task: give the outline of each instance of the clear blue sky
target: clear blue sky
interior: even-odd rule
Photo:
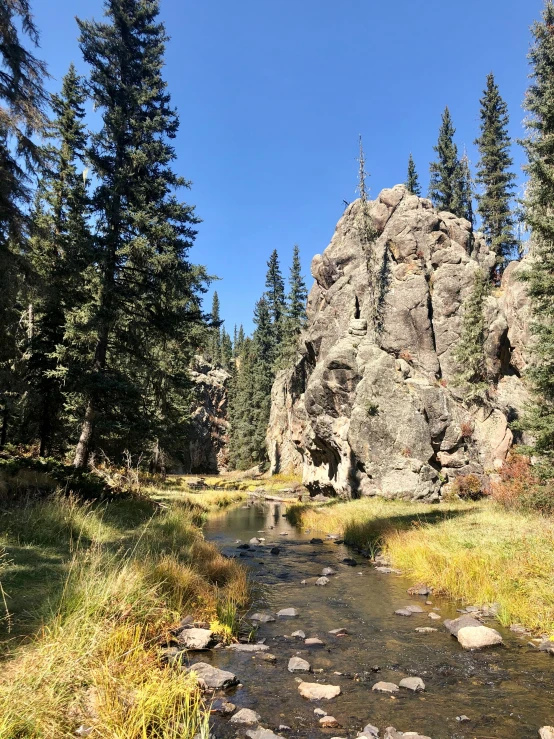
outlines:
[[[492,70],[509,105],[513,138],[522,136],[522,100],[527,86],[529,27],[543,7],[542,0],[434,0],[383,2],[376,0],[210,0],[161,0],[162,18],[171,37],[167,50],[166,80],[182,122],[177,144],[179,172],[194,182],[186,196],[203,220],[191,258],[222,279],[216,285],[228,331],[241,321],[250,331],[253,304],[263,291],[267,257],[276,247],[286,274],[294,242],[300,245],[308,285],[311,256],[325,249],[343,209],[342,201],[355,199],[358,134],[363,134],[372,194],[405,180],[408,156],[411,150],[425,190],[443,108],[450,105],[460,149],[465,145],[473,164],[478,160],[472,143],[478,133],[479,100],[488,72]],[[54,90],[72,60],[84,72],[77,44],[74,16],[101,18],[103,0],[33,0],[34,11],[42,36],[42,57],[48,62]],[[521,177],[522,151],[514,145],[517,172]]]

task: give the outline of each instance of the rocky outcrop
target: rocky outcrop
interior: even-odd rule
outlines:
[[[487,296],[483,309],[485,325],[484,349],[491,386],[486,400],[478,404],[466,402],[459,380],[460,371],[455,350],[461,335],[464,311],[479,269],[489,273],[495,261],[481,234],[472,232],[470,222],[434,209],[430,201],[410,194],[402,185],[383,191],[369,207],[378,235],[370,254],[364,252],[360,236],[361,200],[348,206],[326,251],[312,260],[314,283],[308,298],[308,325],[302,337],[302,352],[293,366],[279,375],[272,390],[272,407],[267,439],[272,471],[302,470],[304,484],[314,493],[323,492],[350,497],[369,495],[437,500],[445,483],[460,475],[483,475],[501,465],[514,439],[507,423],[521,412],[527,396],[520,376],[528,363],[528,308],[524,284],[517,279],[522,263],[511,264],[505,272],[502,286]]]
[[[227,433],[228,429],[227,412],[227,386],[231,376],[228,372],[207,362],[201,356],[196,356],[190,374],[195,386],[195,402],[191,416],[191,430],[189,446],[186,452],[186,461],[184,473],[216,473],[227,470]]]

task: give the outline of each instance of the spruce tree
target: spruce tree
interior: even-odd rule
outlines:
[[[233,351],[233,346],[231,338],[224,328],[222,328],[219,355],[219,362],[223,368],[229,370],[231,366]]]
[[[481,227],[488,245],[497,255],[497,263],[502,267],[517,248],[517,240],[514,233],[514,218],[512,212],[512,202],[516,176],[511,170],[513,163],[510,153],[511,141],[508,132],[509,117],[507,105],[501,96],[493,74],[487,75],[487,84],[480,102],[481,134],[475,141],[480,153],[476,177],[476,182],[483,189],[477,194],[478,210],[482,223]]]
[[[211,327],[208,338],[208,351],[210,359],[213,363],[218,363],[221,359],[221,353],[222,339],[220,311],[220,303],[217,291],[215,291],[212,300],[212,306],[210,314],[211,322]]]
[[[298,245],[293,247],[293,256],[289,276],[289,291],[287,296],[286,313],[284,321],[283,336],[278,359],[278,368],[288,367],[292,360],[297,347],[298,337],[304,327],[306,319],[306,302],[308,294],[303,276]]]
[[[536,440],[536,451],[551,459],[554,454],[554,214],[552,206],[554,202],[554,34],[554,4],[549,0],[545,5],[541,21],[536,21],[532,28],[534,42],[529,55],[532,67],[531,82],[525,101],[525,107],[529,114],[528,125],[531,134],[523,143],[528,159],[526,169],[529,176],[529,184],[525,210],[527,224],[532,230],[532,261],[524,274],[532,304],[535,360],[528,374],[533,384],[536,395],[536,404],[524,421]]]
[[[190,184],[171,169],[175,154],[170,142],[177,134],[178,120],[162,77],[166,33],[158,18],[158,0],[105,0],[105,22],[79,20],[81,51],[90,68],[90,93],[102,117],[102,129],[93,136],[88,155],[98,184],[91,198],[97,230],[95,242],[96,279],[91,288],[93,299],[84,307],[92,348],[88,370],[82,382],[81,432],[73,463],[80,469],[86,466],[93,448],[109,436],[118,436],[121,444],[140,435],[158,445],[161,434],[168,440],[173,429],[186,421],[187,369],[194,346],[191,325],[201,320],[200,293],[206,280],[204,270],[189,263],[187,257],[196,233],[194,208],[180,201],[175,191]],[[141,427],[135,422],[140,411]]]
[[[488,293],[489,281],[480,268],[475,274],[472,290],[463,307],[462,329],[460,338],[454,350],[454,356],[460,367],[460,371],[457,377],[457,382],[463,389],[467,401],[482,396],[487,386],[487,375],[485,351],[484,347],[485,339],[484,305]]]
[[[460,217],[464,218],[474,225],[474,217],[473,204],[474,190],[469,159],[465,151],[459,163],[458,176],[456,184],[456,202],[457,204],[455,213]]]
[[[406,183],[406,188],[413,194],[419,196],[421,195],[421,189],[418,176],[413,158],[411,153],[410,153],[408,165],[408,170]]]
[[[454,141],[455,131],[448,106],[442,116],[442,121],[437,144],[434,149],[438,156],[436,162],[432,162],[430,166],[430,172],[429,197],[437,209],[451,212],[462,217],[460,197],[460,165],[457,147]]]
[[[49,136],[57,140],[47,151],[50,165],[40,182],[31,227],[29,258],[34,274],[34,288],[29,296],[33,309],[33,328],[24,352],[27,359],[27,379],[30,389],[28,397],[29,412],[36,421],[41,456],[50,451],[53,436],[59,429],[60,417],[67,395],[80,379],[80,351],[70,352],[67,340],[78,340],[79,330],[72,320],[85,299],[84,276],[92,263],[91,236],[87,225],[88,205],[83,159],[87,141],[87,132],[84,123],[86,94],[83,82],[72,64],[63,81],[61,94],[52,96],[52,108],[55,115]]]
[[[266,298],[271,317],[271,320],[275,329],[275,337],[277,344],[281,336],[281,326],[285,311],[285,287],[284,282],[280,268],[278,253],[275,249],[271,254],[267,264],[266,283]]]

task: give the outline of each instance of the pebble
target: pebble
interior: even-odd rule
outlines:
[[[299,657],[294,656],[289,659],[288,666],[288,671],[292,673],[299,672],[310,672],[311,668],[310,664],[305,660]]]
[[[405,608],[401,609],[398,609],[394,611],[395,615],[404,616],[404,617],[408,617],[412,616],[412,611]]]
[[[317,716],[322,717],[327,715],[325,711],[324,710],[320,708],[316,708],[315,710],[314,708],[314,714]]]
[[[411,690],[415,692],[424,691],[425,689],[425,685],[422,679],[418,677],[410,677],[400,680],[399,687],[405,688]]]
[[[254,730],[250,730],[246,732],[246,736],[250,739],[281,739],[281,737],[270,730],[261,727]]]
[[[305,632],[301,630],[296,630],[298,631],[294,631],[291,635],[292,637],[305,639],[306,637]]]
[[[330,631],[328,633],[336,637],[348,635],[348,631],[344,628],[338,628]]]
[[[371,724],[367,724],[362,730],[361,734],[372,739],[378,739],[379,733],[379,728]]]
[[[278,728],[279,731],[289,731],[293,730],[288,726],[284,724],[280,724]]]
[[[322,570],[321,575],[321,576],[326,577],[332,575],[336,575],[337,571],[332,568],[328,567],[327,567]]]
[[[330,581],[327,577],[323,576],[319,578],[318,578],[315,583],[316,586],[326,586]]]
[[[355,559],[349,558],[345,558],[341,561],[346,564],[353,567],[359,566]]]
[[[277,616],[280,618],[293,618],[298,616],[298,611],[294,608],[286,608],[279,611],[278,610]]]
[[[274,616],[270,614],[264,613],[256,613],[249,617],[251,621],[257,621],[261,623],[266,623],[273,622],[276,620]]]
[[[321,639],[315,637],[305,639],[305,642],[304,642],[306,646],[323,646],[324,642],[320,640]]]
[[[438,614],[434,612],[432,612],[428,614],[428,617],[433,620],[440,620],[441,618],[442,617]]]
[[[405,607],[405,608],[413,613],[423,613],[425,612],[423,608],[421,606],[417,605],[409,605]]]
[[[332,716],[326,715],[319,720],[319,725],[323,728],[339,728],[340,726],[339,722]]]
[[[238,643],[227,646],[227,649],[232,651],[239,652],[264,652],[269,650],[269,647],[263,644],[252,644],[248,643],[246,644]]]
[[[274,547],[270,549],[270,554],[274,555],[278,555],[280,554],[280,550],[278,547]]]
[[[380,681],[373,685],[372,688],[373,691],[389,693],[394,693],[399,692],[399,688],[396,684],[389,682]]]
[[[400,570],[386,566],[377,566],[376,565],[375,570],[383,574],[402,574]]]
[[[470,721],[470,718],[464,714],[461,715],[456,717],[456,720],[459,722],[466,722]]]
[[[268,662],[275,662],[277,661],[277,657],[274,655],[270,653],[266,654],[264,654],[263,659]]]
[[[437,629],[432,627],[419,627],[414,630],[417,632],[422,633],[426,633],[437,632]]]
[[[257,725],[261,719],[261,716],[254,711],[250,709],[246,708],[242,708],[235,714],[231,717],[229,722],[233,724],[253,725]]]
[[[310,544],[322,544],[323,542],[324,541],[320,538],[315,537],[310,540]]]
[[[299,682],[298,689],[302,697],[312,700],[321,700],[323,699],[330,700],[341,694],[341,686],[327,685],[316,683]]]

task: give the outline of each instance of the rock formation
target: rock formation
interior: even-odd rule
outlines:
[[[517,279],[523,265],[513,262],[505,271],[501,288],[494,288],[486,298],[483,311],[485,325],[484,348],[490,386],[485,401],[471,404],[464,399],[455,349],[460,338],[465,305],[479,270],[489,273],[496,261],[481,234],[472,232],[470,223],[447,212],[436,212],[430,201],[410,194],[403,185],[382,191],[369,208],[378,235],[369,254],[362,247],[360,220],[363,204],[356,200],[346,210],[327,249],[312,260],[313,285],[308,299],[308,324],[301,338],[301,353],[293,367],[280,373],[273,387],[271,416],[267,438],[272,471],[303,470],[303,482],[313,493],[322,492],[349,497],[368,495],[438,500],[444,484],[463,474],[483,477],[501,465],[514,439],[507,423],[520,413],[527,397],[520,377],[528,362],[528,308],[524,284]]]
[[[190,373],[196,388],[196,398],[191,417],[192,431],[188,448],[186,452],[186,461],[184,473],[209,473],[216,474],[227,469],[227,386],[231,375],[225,370],[211,364],[197,355]]]

